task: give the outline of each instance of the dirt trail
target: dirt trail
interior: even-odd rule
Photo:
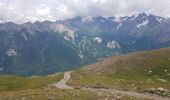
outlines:
[[[114,89],[102,89],[88,88],[80,88],[83,90],[87,90],[95,92],[102,92],[107,93],[107,92],[111,93],[115,94],[113,93],[120,94],[131,96],[142,98],[152,99],[157,100],[170,100],[169,98],[165,98],[160,96],[153,95],[145,93],[141,93],[129,91],[118,90]],[[57,87],[55,88],[66,89],[74,89],[74,88],[66,84],[67,82],[71,77],[71,72],[65,72],[64,74],[64,78],[60,81],[57,83],[53,84],[53,86]]]
[[[145,99],[162,100],[170,100],[169,98],[165,98],[163,97],[150,94],[145,93],[141,93],[129,91],[118,90],[112,89],[101,89],[87,88],[82,88],[83,90],[87,90],[92,91],[97,93],[100,92],[101,93],[102,92],[106,93],[119,94],[131,96]]]
[[[70,73],[72,72],[65,72],[64,74],[64,78],[57,83],[54,83],[53,86],[57,87],[55,88],[66,89],[75,89],[73,87],[66,85],[67,82],[71,77]]]

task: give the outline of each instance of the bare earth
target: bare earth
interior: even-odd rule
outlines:
[[[95,92],[111,93],[114,94],[114,93],[117,94],[121,94],[125,95],[132,96],[140,98],[144,98],[158,100],[170,100],[169,98],[165,98],[160,96],[153,95],[145,93],[141,93],[135,92],[127,91],[112,89],[100,89],[90,88],[86,88],[82,87],[81,89],[83,90],[87,90]],[[51,84],[55,87],[61,89],[74,89],[74,87],[72,87],[66,84],[67,82],[71,77],[70,73],[72,72],[65,72],[64,74],[64,78],[60,81],[57,83]]]

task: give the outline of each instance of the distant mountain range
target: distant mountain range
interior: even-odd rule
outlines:
[[[106,18],[100,16],[95,18],[89,17],[78,17],[61,21],[52,22],[48,21],[31,23],[17,24],[10,22],[0,24],[0,72],[2,73],[22,75],[44,75],[54,73],[58,71],[62,71],[69,70],[75,68],[95,62],[101,59],[112,56],[136,51],[147,50],[155,49],[168,46],[170,45],[170,18],[165,18],[157,16],[150,14],[141,13],[130,16],[120,17],[110,17]]]

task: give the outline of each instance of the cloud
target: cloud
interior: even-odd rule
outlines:
[[[50,20],[54,21],[57,20],[61,20],[78,16],[93,16],[91,17],[100,16],[121,16],[130,15],[136,13],[143,12],[155,14],[160,16],[169,17],[170,15],[170,0],[0,0],[0,21],[13,21],[19,23],[25,22],[28,21],[37,21]]]

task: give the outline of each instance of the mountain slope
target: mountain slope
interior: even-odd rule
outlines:
[[[31,23],[29,22],[21,24],[17,24],[10,22],[0,24],[0,62],[0,73],[4,73],[20,75],[46,75],[60,71],[64,71],[72,69],[89,64],[93,63],[101,59],[122,54],[132,52],[146,50],[150,50],[168,46],[170,45],[170,19],[157,16],[150,14],[140,13],[132,16],[118,17],[110,17],[106,18],[100,16],[95,18],[89,17],[78,17],[61,21],[52,22],[48,21]]]
[[[62,71],[68,68],[66,67],[70,66],[70,69],[77,66],[81,66],[81,60],[79,56],[77,54],[77,50],[68,42],[61,37],[58,33],[51,31],[42,31],[42,32],[35,29],[36,28],[37,27],[33,27],[34,29],[30,30],[28,29],[32,27],[32,24],[31,24],[29,28],[25,28],[29,30],[26,30],[22,29],[22,28],[18,31],[17,32],[15,27],[15,31],[13,30],[9,30],[10,32],[1,31],[1,38],[0,36],[1,42],[1,49],[0,53],[1,57],[0,62],[2,63],[0,64],[1,68],[4,68],[2,72],[8,73],[12,73],[20,75],[34,75],[32,74],[41,75],[55,73],[57,69],[58,70]],[[12,26],[14,24],[8,23]],[[27,31],[31,31],[32,32],[27,32]],[[44,27],[41,28],[44,29]]]
[[[144,52],[132,53],[111,58],[101,61],[95,64],[93,64],[73,72],[71,77],[73,78],[69,81],[69,84],[76,87],[78,86],[85,87],[106,88],[113,88],[127,90],[132,91],[147,92],[153,89],[154,90],[150,93],[154,93],[153,91],[157,89],[162,88],[170,92],[170,55],[170,47],[162,49],[153,51]],[[159,93],[157,94],[160,95],[165,95],[163,94]],[[170,96],[169,94],[166,96]]]

